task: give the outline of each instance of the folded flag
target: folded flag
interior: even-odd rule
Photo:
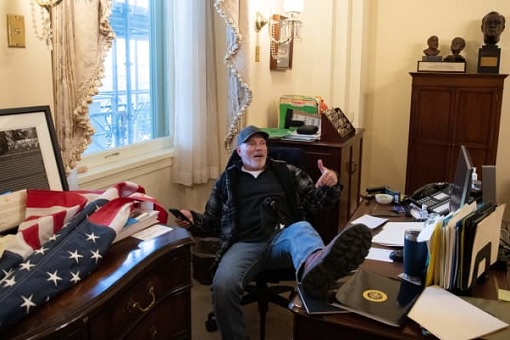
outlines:
[[[20,226],[17,234],[8,236],[10,241],[0,260],[0,307],[0,330],[24,317],[46,302],[86,277],[97,267],[109,246],[126,223],[135,205],[144,197],[143,188],[129,182],[124,182],[101,193],[84,195],[79,192],[52,192],[43,194],[51,196],[52,200],[41,200],[43,192],[33,192],[33,197],[27,199],[27,219]],[[166,224],[164,213],[161,217]],[[58,198],[59,193],[62,197]]]

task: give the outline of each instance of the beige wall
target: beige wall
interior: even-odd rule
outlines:
[[[252,27],[256,10],[269,14],[270,10],[281,11],[281,0],[242,0],[242,5],[247,7],[249,33],[243,38],[249,47],[248,55],[249,81],[253,91],[254,99],[247,116],[247,122],[259,125],[276,126],[277,101],[282,94],[322,95],[330,105],[342,107],[354,124],[367,129],[365,141],[362,187],[381,184],[386,184],[397,190],[404,189],[411,85],[411,79],[408,73],[416,70],[416,61],[420,59],[428,37],[433,34],[438,35],[443,54],[448,52],[451,39],[460,35],[468,42],[464,54],[468,61],[468,72],[476,68],[477,49],[481,44],[480,20],[489,10],[498,10],[510,20],[510,0],[454,0],[447,2],[437,0],[421,1],[387,0],[306,0],[303,15],[303,39],[294,44],[293,70],[280,72],[269,71],[269,45],[266,29],[257,36]],[[52,101],[51,82],[50,51],[33,33],[29,0],[0,0],[0,108],[17,106],[50,105]],[[148,188],[148,192],[167,205],[201,209],[209,191],[210,185],[189,189],[171,186],[169,169],[160,170],[136,176],[120,175],[120,179],[131,178]],[[502,132],[509,126],[510,90],[506,88],[503,102],[497,168],[498,202],[508,202],[510,195],[510,134]],[[7,13],[24,15],[27,34],[27,45],[25,49],[7,48],[7,41],[5,17]],[[510,27],[498,45],[502,48],[501,73],[510,73]],[[219,112],[226,112],[225,81],[217,80],[220,94]],[[219,44],[223,44],[224,27],[217,21],[216,30]],[[255,47],[258,41],[261,51],[260,62],[255,62]],[[223,52],[218,51],[218,64],[222,65]],[[225,129],[226,121],[221,121],[220,126]]]
[[[8,1],[0,1],[0,108],[22,107],[42,105],[52,105],[51,66],[51,52],[44,42],[38,40],[33,32],[30,5],[30,1],[26,0],[12,0]],[[26,29],[26,48],[7,48],[6,17],[7,14],[23,15]]]

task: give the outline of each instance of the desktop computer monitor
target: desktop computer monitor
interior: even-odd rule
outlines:
[[[464,145],[461,145],[457,163],[455,176],[454,181],[451,185],[450,194],[450,212],[456,211],[468,202],[470,194],[472,177],[473,167],[472,163],[471,158],[467,149]]]

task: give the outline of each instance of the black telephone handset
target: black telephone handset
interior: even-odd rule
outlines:
[[[449,187],[449,184],[444,182],[438,182],[436,183],[430,183],[423,186],[416,190],[411,196],[412,200],[418,200],[423,198],[434,194],[440,191],[448,193],[444,191]]]
[[[439,182],[435,183],[430,183],[423,186],[418,189],[405,199],[406,203],[412,208],[413,204],[416,209],[420,209],[424,206],[426,206],[429,212],[436,212],[441,214],[445,214],[449,211],[450,189],[450,184],[443,182]]]

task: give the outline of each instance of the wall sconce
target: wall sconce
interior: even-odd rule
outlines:
[[[34,0],[38,5],[44,8],[49,11],[52,8],[50,7],[54,7],[61,3],[64,0]]]
[[[271,57],[280,63],[281,59],[288,57],[289,48],[280,49],[280,45],[289,45],[293,39],[300,39],[302,23],[299,19],[299,15],[303,11],[304,5],[303,0],[284,0],[283,7],[287,16],[271,15],[270,18],[266,18],[259,12],[256,13],[255,26],[255,30],[257,33],[261,31],[263,27],[269,24],[268,31],[271,42]],[[283,55],[281,51],[285,51]]]

